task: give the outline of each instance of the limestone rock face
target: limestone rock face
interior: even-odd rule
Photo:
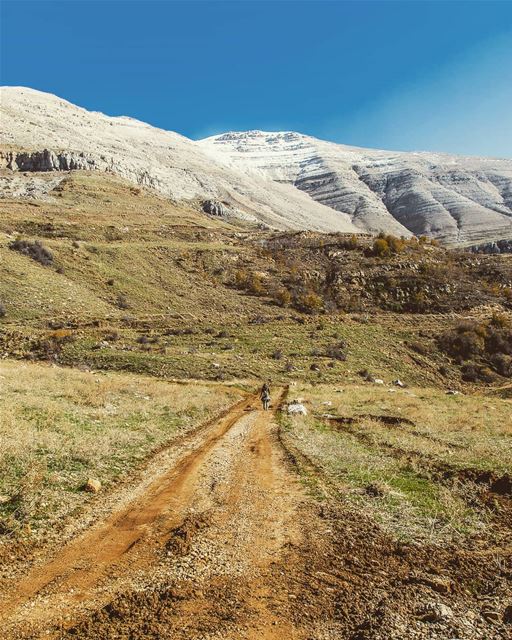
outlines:
[[[204,139],[200,143],[209,154],[227,164],[268,176],[281,183],[292,184],[319,202],[348,215],[359,229],[373,232],[384,231],[399,235],[430,235],[450,244],[470,245],[479,241],[512,238],[512,160],[465,157],[435,153],[392,152],[359,148],[322,141],[299,133],[250,131],[228,133]]]

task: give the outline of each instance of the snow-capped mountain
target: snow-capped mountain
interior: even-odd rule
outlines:
[[[148,186],[177,201],[217,200],[222,206],[213,205],[212,210],[220,210],[279,229],[309,229],[323,231],[384,231],[399,235],[431,235],[449,243],[469,244],[512,237],[512,161],[428,153],[404,153],[362,149],[327,142],[294,132],[271,133],[258,131],[228,133],[196,142],[182,136],[127,117],[113,117],[83,109],[53,95],[22,87],[2,87],[0,91],[0,168],[0,194],[23,196],[22,172],[86,169],[112,172],[136,183]]]
[[[199,144],[176,133],[159,129],[129,117],[110,117],[101,113],[87,111],[53,95],[22,87],[1,87],[0,92],[0,138],[3,150],[0,154],[0,165],[7,169],[3,178],[8,181],[10,171],[37,171],[81,169],[108,171],[142,185],[150,187],[175,200],[216,199],[226,204],[225,210],[246,219],[255,220],[279,229],[312,229],[320,231],[334,230],[348,232],[358,231],[349,217],[315,201],[306,194],[287,184],[279,184],[264,176],[252,175],[230,168],[210,157]],[[7,184],[4,189],[6,194],[12,193]]]
[[[294,132],[275,132],[249,131],[228,133],[203,139],[199,144],[214,158],[239,169],[243,167],[251,175],[268,176],[279,183],[292,184],[319,202],[348,215],[359,228],[373,232],[383,230],[398,234],[430,235],[449,243],[468,243],[490,238],[512,237],[512,160],[465,157],[436,153],[391,152],[358,148],[327,142]]]

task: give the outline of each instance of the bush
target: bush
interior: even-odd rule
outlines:
[[[374,242],[371,252],[373,256],[386,257],[402,252],[406,245],[406,241],[391,235],[386,235],[381,233]]]
[[[123,295],[119,295],[116,302],[118,308],[123,309],[127,309],[129,308],[129,304],[125,296]]]
[[[479,355],[483,352],[485,345],[485,327],[475,322],[462,322],[453,329],[444,333],[439,339],[439,345],[441,349],[457,360],[462,361],[471,359]]]
[[[298,305],[301,309],[307,313],[313,313],[317,312],[321,310],[323,306],[323,301],[321,297],[313,291],[310,291],[299,297],[298,301]]]
[[[250,278],[248,284],[248,291],[252,294],[257,296],[261,296],[265,294],[266,290],[260,276],[253,274]]]
[[[462,365],[463,380],[491,382],[494,377],[494,373],[507,377],[512,377],[512,323],[504,316],[496,315],[486,322],[467,321],[459,323],[456,327],[446,332],[438,338],[438,346]]]
[[[387,242],[384,238],[379,238],[374,241],[373,248],[373,255],[381,257],[388,257],[391,253],[390,248]]]
[[[17,251],[31,258],[44,266],[50,266],[53,262],[53,255],[50,250],[43,246],[41,242],[39,241],[32,242],[20,239],[17,239],[8,245],[11,250]]]
[[[290,292],[286,289],[282,288],[277,291],[275,298],[277,302],[280,306],[285,307],[289,306],[292,300],[292,296]]]
[[[325,352],[326,356],[331,358],[334,360],[342,361],[346,361],[347,357],[344,350],[345,350],[346,346],[344,342],[339,342],[341,343],[334,344],[327,347]]]

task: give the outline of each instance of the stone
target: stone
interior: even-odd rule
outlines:
[[[88,492],[95,493],[99,492],[101,489],[102,485],[100,481],[96,479],[92,478],[89,478],[84,485],[83,489]]]
[[[406,386],[405,385],[400,379],[398,379],[393,382],[394,385],[402,388]]]
[[[437,602],[428,602],[420,607],[418,614],[420,619],[425,622],[439,622],[453,618],[453,612],[451,608],[443,603]]]
[[[306,416],[307,414],[307,410],[305,406],[303,404],[299,403],[292,403],[287,406],[287,413],[291,415],[302,415]]]
[[[227,209],[221,202],[214,200],[207,200],[202,203],[202,208],[205,213],[218,217],[226,217],[227,213]]]

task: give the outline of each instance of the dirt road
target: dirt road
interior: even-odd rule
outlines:
[[[301,536],[297,514],[304,496],[295,476],[286,465],[278,445],[273,412],[260,411],[258,401],[251,397],[237,405],[203,433],[199,444],[185,451],[174,467],[158,477],[127,505],[71,542],[51,559],[33,570],[7,593],[0,605],[3,629],[11,637],[61,636],[66,633],[82,636],[113,637],[117,627],[131,633],[131,637],[147,637],[151,614],[163,637],[194,637],[194,626],[205,617],[209,620],[200,624],[210,629],[197,629],[198,637],[231,637],[264,638],[294,638],[294,623],[276,614],[271,605],[276,599],[288,597],[274,592],[269,570],[282,561],[283,550],[299,543]],[[171,608],[163,623],[151,603],[160,589],[168,589],[172,584]],[[109,614],[114,605],[133,612],[127,622]],[[240,629],[238,619],[245,621]]]
[[[502,639],[504,626],[468,615],[483,604],[465,588],[476,575],[484,583],[506,591],[507,566],[498,571],[483,559],[481,550],[419,547],[389,539],[372,519],[351,505],[324,481],[310,461],[282,445],[274,411],[264,412],[252,395],[234,406],[221,417],[173,447],[172,463],[156,465],[138,485],[125,492],[117,505],[51,557],[41,559],[21,580],[12,581],[0,602],[2,639],[60,638],[154,640],[420,640],[458,637],[465,640]],[[298,467],[323,495],[319,500],[299,481]],[[435,618],[438,606],[444,616]]]

